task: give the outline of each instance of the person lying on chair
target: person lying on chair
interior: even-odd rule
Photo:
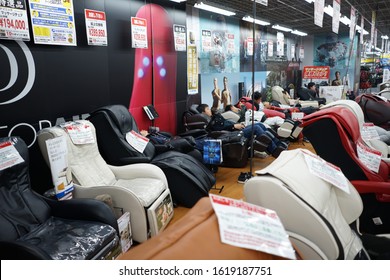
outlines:
[[[266,152],[270,154],[275,158],[279,156],[281,152],[288,148],[288,144],[276,138],[274,134],[265,127],[263,123],[259,122],[254,124],[253,129],[254,139],[253,146],[256,151],[262,152]],[[232,121],[225,119],[222,115],[218,113],[213,115],[208,105],[206,104],[200,104],[198,107],[198,111],[212,118],[206,128],[206,129],[210,131],[230,131],[241,130],[245,138],[251,139],[252,135],[252,126],[246,126],[242,123],[235,123]]]

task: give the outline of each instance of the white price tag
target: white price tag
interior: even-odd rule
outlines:
[[[72,123],[67,123],[63,126],[65,130],[66,130],[72,141],[75,145],[82,144],[90,144],[95,143],[94,135],[93,135],[91,127],[87,124],[84,124],[76,122],[70,122]]]
[[[373,139],[380,139],[379,135],[376,129],[375,130],[375,125],[372,123],[364,123],[362,128],[361,130],[361,134],[362,138],[366,143]]]
[[[0,143],[0,170],[3,170],[18,164],[24,162],[23,158],[21,157],[19,153],[10,141],[5,141],[7,142]]]
[[[210,194],[210,198],[215,212],[217,216],[219,225],[221,241],[224,243],[244,248],[252,249],[291,259],[296,259],[295,253],[287,234],[280,220],[275,211],[271,210],[242,201],[220,196]]]
[[[147,145],[149,141],[149,139],[136,132],[132,130],[126,134],[126,141],[135,149],[141,153],[143,153],[143,152]]]
[[[368,169],[377,173],[378,173],[381,160],[381,152],[373,149],[366,146],[361,143],[358,143],[357,147],[358,159],[362,161],[364,165],[366,165]]]
[[[303,119],[304,115],[304,113],[302,112],[293,112],[292,115],[292,119],[295,120],[299,120]]]
[[[348,180],[342,172],[340,168],[324,160],[318,156],[307,151],[303,151],[304,156],[305,160],[310,172],[320,178],[328,182],[338,188],[349,194],[350,192],[348,184]]]

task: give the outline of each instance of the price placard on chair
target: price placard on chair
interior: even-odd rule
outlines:
[[[204,141],[203,152],[203,160],[205,164],[210,164],[214,165],[219,164],[223,162],[222,149],[222,141],[219,139],[208,139]]]

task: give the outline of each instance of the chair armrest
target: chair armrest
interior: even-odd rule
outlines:
[[[178,134],[178,136],[182,137],[191,136],[195,138],[195,139],[202,136],[207,136],[208,132],[203,128],[199,128],[201,129],[192,129],[182,133]]]
[[[3,260],[48,260],[52,258],[49,255],[37,247],[30,245],[26,243],[20,243],[13,241],[0,241],[0,259]]]
[[[58,217],[66,219],[75,219],[82,220],[95,221],[111,225],[117,232],[119,236],[118,226],[116,218],[114,214],[108,205],[101,201],[90,198],[84,198],[65,200],[60,201],[52,199],[46,197],[42,197],[51,208],[52,215]]]
[[[127,165],[139,163],[147,163],[151,162],[152,158],[151,157],[147,157],[143,156],[141,157],[127,157],[121,158],[119,159],[120,163],[120,165]]]
[[[121,166],[116,166],[108,165],[111,170],[114,174],[117,179],[133,179],[142,177],[147,178],[154,178],[159,179],[163,181],[166,187],[168,187],[167,179],[161,168],[158,167],[152,164],[146,163],[138,163],[134,164]]]
[[[378,182],[362,180],[352,180],[351,183],[357,190],[360,193],[375,193],[379,195],[383,194],[388,195],[390,195],[390,182]]]
[[[147,238],[147,219],[145,209],[136,195],[128,189],[124,187],[118,186],[91,186],[87,187],[83,186],[75,185],[74,193],[74,198],[80,199],[81,198],[94,198],[99,195],[105,194],[109,194],[111,196],[113,203],[113,208],[120,209],[123,213],[128,212],[131,214],[131,226],[133,235],[133,239],[138,242],[144,242]]]

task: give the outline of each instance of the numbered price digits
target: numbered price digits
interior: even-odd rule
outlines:
[[[217,276],[218,275],[247,275],[259,275],[270,276],[272,275],[271,271],[271,267],[213,267],[213,272],[212,270],[213,275]]]
[[[99,29],[89,29],[89,32],[90,36],[104,37],[105,35],[105,30]]]
[[[0,27],[2,27],[10,29],[19,29],[24,30],[26,27],[26,23],[22,20],[18,20],[10,19],[2,18],[4,19],[0,19]]]

